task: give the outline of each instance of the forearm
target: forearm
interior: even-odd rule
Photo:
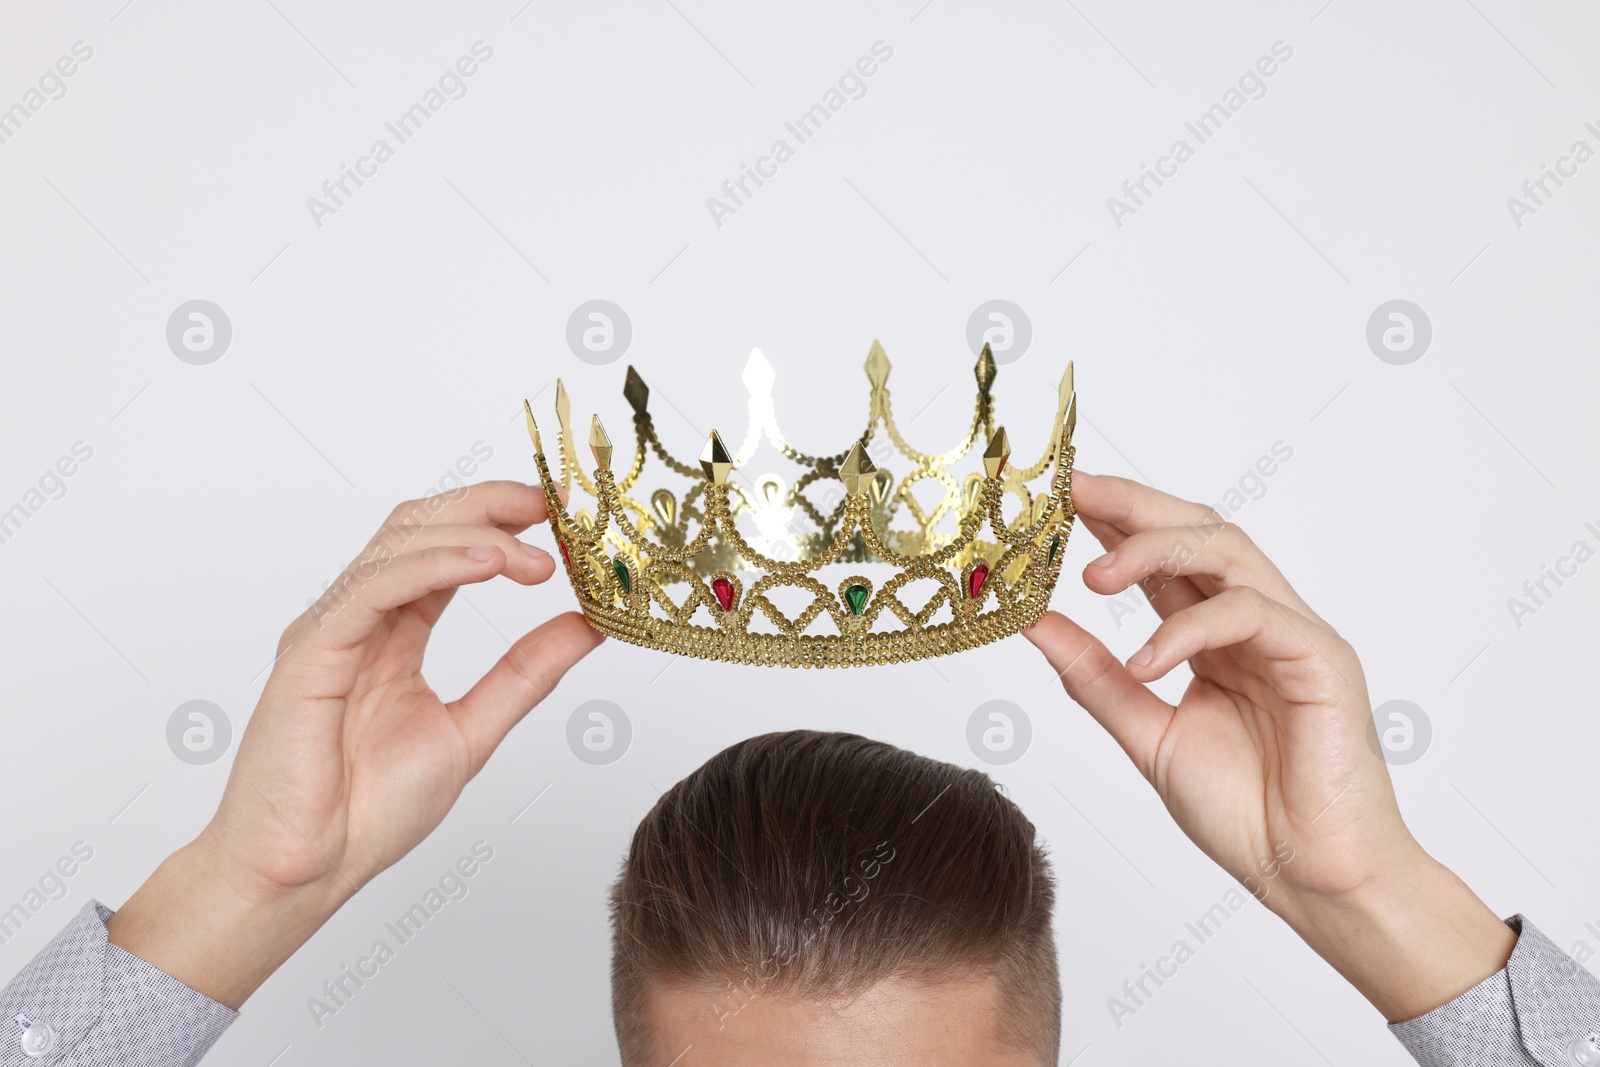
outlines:
[[[106,924],[109,941],[223,1005],[236,1009],[323,924],[354,890],[338,881],[290,890],[267,886],[228,870],[201,838],[170,856]]]
[[[1308,894],[1283,894],[1274,901],[1274,910],[1392,1023],[1411,1019],[1442,1006],[1505,967],[1518,936],[1455,875],[1418,847],[1414,856],[1359,892],[1332,898]]]

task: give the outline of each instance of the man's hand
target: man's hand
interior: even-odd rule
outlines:
[[[1355,652],[1298,594],[1260,549],[1212,510],[1124,479],[1073,472],[1073,496],[1078,515],[1107,551],[1083,572],[1087,587],[1112,596],[1139,582],[1162,621],[1125,666],[1088,632],[1058,613],[1047,614],[1027,635],[1044,653],[1072,696],[1112,735],[1161,797],[1178,825],[1210,857],[1282,917],[1393,1022],[1413,1017],[1446,1002],[1504,966],[1516,936],[1457,879],[1422,850],[1402,821],[1385,763],[1376,748],[1365,681]],[[1160,699],[1146,686],[1186,661],[1194,676],[1176,707]]]
[[[235,1008],[362,885],[410,851],[437,826],[504,737],[601,638],[577,613],[564,614],[523,635],[463,697],[446,704],[421,675],[423,656],[432,628],[459,587],[504,575],[524,585],[544,582],[556,571],[551,556],[514,536],[547,516],[543,493],[524,484],[483,482],[453,494],[402,504],[322,598],[283,632],[275,665],[242,740],[218,813],[195,841],[169,859],[107,924],[111,941],[221,1002]]]

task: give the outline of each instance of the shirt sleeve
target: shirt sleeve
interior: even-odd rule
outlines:
[[[92,900],[0,992],[0,1067],[193,1067],[238,1015],[108,941],[105,921],[115,912]]]
[[[1520,914],[1505,921],[1520,936],[1506,967],[1452,1001],[1420,1017],[1391,1025],[1390,1030],[1422,1067],[1600,1067],[1600,980],[1553,944]]]

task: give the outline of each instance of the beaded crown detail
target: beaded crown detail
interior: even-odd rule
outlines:
[[[600,632],[642,646],[712,660],[784,666],[848,666],[911,661],[977,647],[1023,630],[1041,617],[1055,586],[1075,515],[1070,494],[1076,403],[1071,362],[1060,382],[1054,428],[1040,459],[1030,468],[1013,465],[1008,434],[995,421],[995,361],[986,345],[976,364],[977,394],[972,421],[962,440],[944,453],[922,453],[907,443],[894,421],[888,384],[890,361],[875,340],[864,367],[872,390],[866,428],[844,453],[814,457],[791,447],[779,430],[772,394],[775,373],[757,349],[741,377],[749,393],[749,426],[743,443],[732,453],[713,429],[695,467],[677,460],[662,445],[648,409],[649,388],[630,366],[623,392],[634,412],[635,447],[628,470],[613,472],[613,444],[595,415],[588,441],[597,468],[587,476],[578,459],[565,386],[557,380],[559,479],[552,473],[530,405],[524,401],[526,422],[560,554],[585,616]],[[790,486],[775,472],[747,479],[741,470],[765,440],[804,471]],[[681,495],[660,487],[644,501],[634,496],[651,453],[673,473],[691,481]],[[959,479],[951,468],[983,442],[983,470]],[[569,512],[566,502],[574,482],[594,498],[594,507]],[[928,481],[943,493],[930,507],[918,500],[915,489]],[[908,461],[912,467],[897,480],[873,459]],[[868,565],[893,572],[878,585],[851,565]],[[901,596],[933,586],[911,605]]]

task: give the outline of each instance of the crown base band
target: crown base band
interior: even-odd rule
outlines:
[[[1028,629],[1040,619],[1048,604],[1048,596],[1036,596],[1007,607],[970,618],[928,625],[916,629],[852,634],[804,634],[796,636],[759,632],[732,634],[722,629],[671,622],[624,609],[609,609],[587,602],[582,607],[591,627],[608,636],[643,647],[696,658],[758,666],[805,667],[836,667],[869,666],[908,662],[952,654],[989,644]]]

